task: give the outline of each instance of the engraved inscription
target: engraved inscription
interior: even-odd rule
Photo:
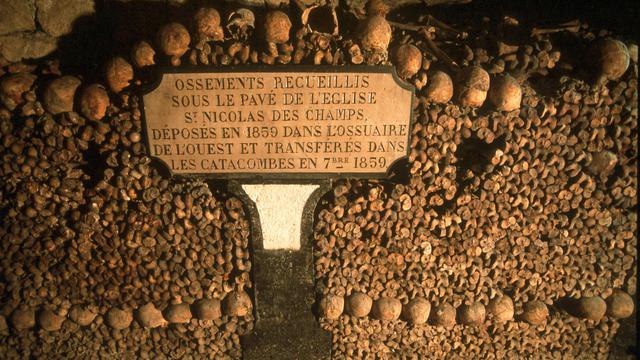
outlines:
[[[323,174],[384,174],[394,161],[408,154],[412,93],[411,87],[398,81],[391,72],[325,72],[316,71],[274,71],[164,73],[158,86],[143,96],[146,134],[150,155],[162,160],[174,174],[207,174],[219,176],[260,174],[263,178],[276,174]]]

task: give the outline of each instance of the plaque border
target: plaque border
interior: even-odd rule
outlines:
[[[401,161],[409,156],[412,131],[415,121],[414,111],[415,93],[415,87],[398,76],[394,66],[350,65],[341,66],[327,65],[257,65],[219,66],[213,65],[159,66],[153,68],[152,81],[139,87],[134,91],[139,97],[141,117],[141,131],[144,143],[147,148],[147,156],[163,167],[170,177],[199,178],[215,180],[237,180],[247,184],[260,183],[264,184],[275,183],[313,183],[320,180],[344,178],[365,179],[387,179],[391,170]],[[242,173],[200,173],[178,174],[173,172],[168,164],[161,159],[149,154],[149,140],[147,130],[144,96],[160,86],[165,74],[214,73],[243,73],[241,72],[284,73],[290,72],[315,73],[389,73],[398,86],[411,92],[411,107],[407,140],[406,154],[396,159],[387,166],[385,171],[356,173],[352,172],[326,172],[306,173],[292,172],[280,173],[276,172]]]

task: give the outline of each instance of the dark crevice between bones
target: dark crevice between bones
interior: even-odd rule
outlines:
[[[456,178],[457,189],[456,193],[451,200],[446,200],[443,205],[439,206],[435,211],[440,211],[451,208],[455,205],[458,195],[462,193],[465,188],[472,182],[474,178],[466,178],[467,170],[471,170],[475,178],[488,170],[488,167],[491,163],[491,159],[495,154],[498,149],[503,150],[506,148],[506,142],[505,135],[498,137],[491,143],[486,143],[474,134],[469,138],[465,139],[458,147],[455,154],[457,159]]]
[[[85,189],[93,189],[103,178],[104,171],[108,168],[105,157],[99,152],[100,146],[93,142],[88,143],[88,149],[82,151],[83,159],[82,164],[80,167],[84,174],[88,175],[90,178],[83,183]]]
[[[469,168],[475,175],[479,175],[487,171],[487,167],[491,164],[491,159],[498,149],[502,150],[506,148],[506,143],[504,135],[497,138],[491,143],[486,143],[485,141],[480,139],[474,134],[469,138],[464,140],[458,148],[456,152],[456,156],[458,159],[457,169],[460,174]]]

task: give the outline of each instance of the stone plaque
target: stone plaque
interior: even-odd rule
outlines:
[[[200,69],[189,70],[170,68],[162,69],[160,78],[143,97],[145,135],[150,154],[164,163],[173,175],[204,175],[216,178],[254,179],[307,179],[348,177],[363,177],[368,178],[384,176],[393,163],[408,154],[412,114],[413,87],[399,79],[391,67],[355,67],[347,68],[297,66],[293,68],[250,68]]]

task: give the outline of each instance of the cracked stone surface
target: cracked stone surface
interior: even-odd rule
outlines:
[[[36,8],[33,0],[0,0],[0,35],[24,31],[32,31],[36,29],[34,17]]]
[[[39,58],[48,55],[56,49],[57,45],[57,39],[42,32],[37,32],[33,33],[27,32],[23,33],[16,33],[0,36],[0,55],[10,61],[19,61],[24,58],[32,59],[33,58]]]
[[[93,14],[95,10],[94,0],[37,0],[37,19],[43,30],[47,33],[53,36],[61,36],[70,33],[73,29],[73,23],[79,18]]]

